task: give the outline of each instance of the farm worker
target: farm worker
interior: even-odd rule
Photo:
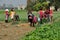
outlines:
[[[37,21],[37,17],[35,15],[33,21],[35,24]]]
[[[35,15],[33,15],[31,10],[29,10],[28,13],[28,20],[30,24],[30,26],[34,26],[34,21],[33,23],[34,16]]]
[[[34,26],[34,21],[33,23],[34,15],[33,14],[29,14],[28,19],[29,17],[30,26]]]
[[[14,20],[15,12],[13,8],[12,7],[10,14],[11,19]]]
[[[50,20],[50,14],[49,16],[50,12],[50,8],[47,8],[45,12],[45,18],[46,16],[48,23]]]
[[[50,7],[50,21],[52,21],[53,13],[53,11]]]
[[[41,25],[42,24],[42,20],[44,15],[44,10],[43,12],[42,8],[40,8],[39,14],[40,20]]]
[[[38,20],[36,16],[34,16],[33,21],[34,24],[36,24]]]
[[[19,15],[15,14],[14,18],[16,22],[17,21],[20,21]]]
[[[6,24],[8,21],[9,14],[9,10],[7,8],[5,11],[5,16],[6,14],[5,19]]]
[[[31,10],[28,10],[28,14],[27,12],[28,18],[28,23],[29,21],[29,15],[32,14]]]

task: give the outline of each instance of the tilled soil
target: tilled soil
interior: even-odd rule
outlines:
[[[0,22],[0,40],[21,40],[21,38],[25,36],[27,33],[32,31],[35,30],[35,27],[30,27],[28,23],[22,23],[15,25],[11,25],[11,23]]]

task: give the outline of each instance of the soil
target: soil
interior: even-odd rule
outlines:
[[[31,27],[30,28],[29,23],[23,23],[12,25],[12,23],[10,23],[0,22],[0,40],[21,40],[23,36],[24,37],[28,32],[34,31],[32,30],[35,30],[35,27]]]

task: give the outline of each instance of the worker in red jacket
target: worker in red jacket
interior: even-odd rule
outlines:
[[[40,22],[42,25],[42,21],[44,14],[44,10],[43,12],[42,7],[39,12]]]
[[[45,14],[46,19],[47,17],[47,22],[51,21],[50,20],[50,14],[49,16],[50,12],[50,10],[51,9],[47,8],[44,14]]]

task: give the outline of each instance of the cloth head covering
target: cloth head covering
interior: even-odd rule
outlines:
[[[5,9],[5,11],[10,11],[7,9]]]

